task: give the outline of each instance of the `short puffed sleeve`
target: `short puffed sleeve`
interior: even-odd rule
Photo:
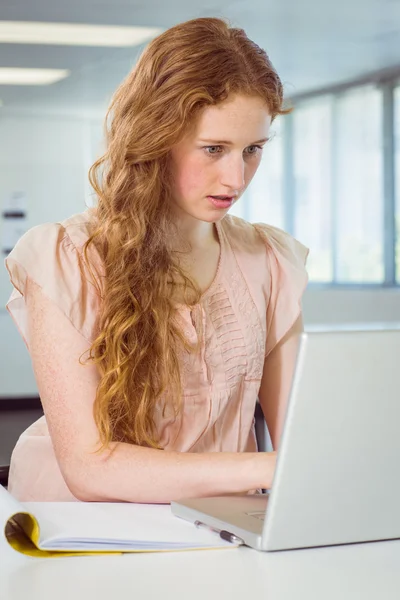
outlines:
[[[92,342],[97,333],[96,326],[100,303],[100,289],[96,284],[98,267],[95,263],[88,268],[83,252],[84,243],[89,237],[83,223],[71,222],[68,227],[61,223],[50,223],[36,226],[23,235],[5,260],[7,270],[14,288],[6,306],[29,349],[29,342],[27,328],[27,311],[25,301],[25,294],[27,279],[31,280],[41,287],[45,295],[58,306],[74,326],[88,342]]]
[[[301,313],[301,300],[308,282],[308,277],[305,265],[309,250],[297,240],[285,232],[272,226],[257,222],[254,226],[263,239],[266,245],[270,273],[269,274],[270,290],[267,307],[267,329],[266,350],[265,357],[269,354],[295,323]]]

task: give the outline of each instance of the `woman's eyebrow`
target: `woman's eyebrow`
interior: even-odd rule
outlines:
[[[204,143],[206,143],[212,145],[233,145],[233,142],[229,141],[219,140],[204,139],[200,139],[199,142]],[[269,141],[270,137],[267,137],[251,143],[247,145],[249,146],[264,143]]]

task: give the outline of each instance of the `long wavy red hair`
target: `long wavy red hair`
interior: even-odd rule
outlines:
[[[171,148],[178,143],[205,107],[221,103],[233,94],[256,95],[264,99],[273,118],[290,111],[284,109],[282,84],[265,51],[249,39],[243,30],[230,27],[225,21],[215,18],[199,18],[175,26],[161,34],[148,45],[134,68],[116,91],[106,117],[106,152],[90,169],[89,178],[97,197],[95,228],[85,246],[86,260],[90,263],[89,249],[93,243],[104,267],[99,290],[102,301],[98,319],[99,333],[90,348],[90,360],[97,365],[101,376],[94,405],[94,414],[103,448],[111,441],[121,441],[158,448],[159,444],[154,418],[154,407],[168,401],[178,413],[181,408],[182,391],[179,364],[179,351],[197,351],[189,345],[174,319],[175,308],[171,298],[171,286],[183,286],[189,303],[195,305],[200,296],[199,288],[184,273],[171,243],[173,228],[170,199],[173,191],[169,175],[169,157]]]

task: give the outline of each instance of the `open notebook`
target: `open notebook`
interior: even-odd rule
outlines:
[[[192,524],[173,516],[170,505],[157,505],[124,503],[48,502],[32,502],[20,503],[11,496],[4,487],[0,486],[0,527],[7,541],[16,551],[33,556],[52,556],[100,553],[149,552],[223,548],[235,548],[236,545],[221,539],[215,534],[206,530],[198,529]]]

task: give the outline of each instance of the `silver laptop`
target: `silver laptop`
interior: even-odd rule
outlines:
[[[172,511],[176,516],[234,534],[247,545],[259,550],[269,551],[324,546],[400,538],[400,329],[387,330],[311,332],[300,335],[299,353],[272,487],[269,494],[250,496],[229,496],[178,501],[171,504]]]

